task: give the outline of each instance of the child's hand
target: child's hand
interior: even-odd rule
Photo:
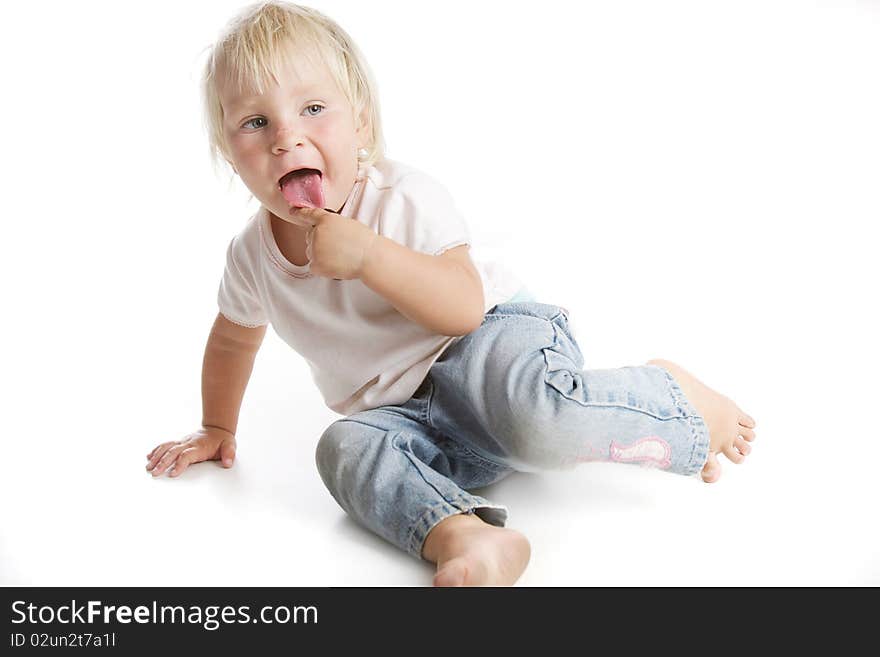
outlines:
[[[179,441],[172,441],[160,444],[147,455],[148,463],[146,468],[155,478],[170,468],[169,476],[175,477],[182,473],[189,465],[208,460],[221,460],[224,467],[231,467],[235,457],[236,443],[234,435],[222,429],[210,427],[200,429]]]
[[[379,235],[358,221],[316,208],[292,209],[287,221],[310,229],[307,234],[307,247],[306,254],[310,262],[310,270],[313,274],[341,280],[359,279],[361,276],[368,252]]]

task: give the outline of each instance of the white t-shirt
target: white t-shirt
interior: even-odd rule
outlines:
[[[311,274],[308,264],[299,267],[284,258],[273,237],[269,212],[262,206],[228,247],[226,264],[218,294],[219,311],[230,321],[250,328],[270,323],[278,335],[308,362],[314,379],[328,407],[343,416],[379,406],[403,404],[414,394],[436,359],[458,338],[436,334],[405,317],[384,298],[358,280],[339,281]],[[438,255],[451,248],[472,242],[467,226],[447,190],[426,173],[387,158],[368,169],[355,184],[339,215],[360,221],[381,235],[421,253]],[[480,261],[472,250],[470,255],[482,278],[486,311],[516,295],[523,285],[506,267]]]

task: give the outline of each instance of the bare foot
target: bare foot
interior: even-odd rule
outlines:
[[[676,364],[665,360],[656,359],[648,361],[648,365],[655,365],[666,369],[680,386],[687,398],[706,422],[710,436],[710,449],[708,458],[701,474],[705,483],[714,483],[720,477],[721,468],[716,455],[721,452],[731,461],[737,464],[742,463],[751,451],[751,443],[755,438],[755,420],[739,408],[732,400],[709,388],[688,372]]]
[[[459,514],[445,519],[432,529],[425,542],[422,552],[425,558],[437,564],[437,570],[433,582],[434,586],[512,586],[524,571],[530,557],[530,545],[525,536],[515,530],[488,525],[475,515]]]

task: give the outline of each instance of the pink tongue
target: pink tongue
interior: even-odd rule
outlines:
[[[324,208],[324,200],[321,175],[314,172],[310,172],[303,174],[296,174],[285,181],[281,192],[290,205],[297,208]]]

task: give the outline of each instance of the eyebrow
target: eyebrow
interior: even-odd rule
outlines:
[[[250,96],[240,96],[233,99],[230,103],[230,109],[238,112],[246,109],[253,105],[258,104],[261,95],[252,95]],[[298,92],[299,95],[304,96],[311,95],[319,90],[320,84],[316,83],[312,83]]]

